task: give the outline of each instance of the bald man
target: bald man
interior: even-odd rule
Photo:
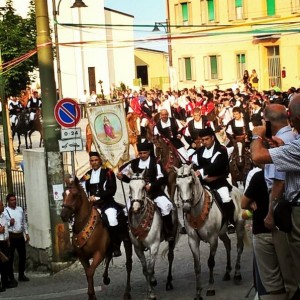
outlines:
[[[300,95],[296,95],[289,105],[289,117],[291,125],[298,133],[295,140],[285,145],[283,140],[276,136],[272,136],[272,142],[276,147],[268,149],[265,147],[263,142],[265,135],[265,126],[258,126],[253,129],[253,140],[251,144],[251,153],[253,161],[257,164],[268,164],[273,163],[277,170],[285,172],[285,199],[291,203],[292,207],[292,228],[291,232],[287,234],[290,249],[294,264],[297,268],[300,264],[300,186],[300,107]],[[295,275],[298,285],[300,282],[300,272],[298,271]]]

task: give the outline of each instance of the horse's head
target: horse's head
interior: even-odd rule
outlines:
[[[67,180],[66,179],[66,183],[67,187],[63,195],[63,202],[61,214],[61,219],[65,222],[71,220],[79,209],[82,204],[82,196],[84,192],[77,178],[73,179],[71,178]]]
[[[185,165],[185,164],[178,168],[174,167],[174,171],[175,170],[177,175],[176,178],[177,192],[182,202],[183,206],[183,211],[185,212],[189,212],[193,203],[194,194],[193,191],[193,184],[195,183],[195,179],[193,175],[192,165]]]
[[[131,175],[131,179],[129,185],[131,201],[131,206],[133,213],[137,213],[143,209],[144,207],[144,203],[146,200],[146,192],[145,188],[146,182],[144,178],[144,174],[146,173],[146,169],[141,173],[133,174]]]

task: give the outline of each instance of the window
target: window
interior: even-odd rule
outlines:
[[[148,69],[147,65],[143,66],[137,66],[136,71],[137,72],[137,76],[136,77],[141,79],[142,86],[143,85],[149,86],[148,85]]]
[[[243,0],[235,0],[235,5],[236,19],[239,20],[243,19]]]
[[[208,8],[208,21],[214,21],[215,19],[215,5],[214,0],[207,0]]]
[[[192,11],[191,6],[192,6],[191,2],[182,2],[174,5],[175,11],[175,20],[176,24],[178,27],[182,25],[191,25],[192,23]]]
[[[227,0],[228,8],[228,13],[229,21],[240,20],[246,19],[245,18],[246,13],[246,9],[245,5],[247,3],[243,0]]]
[[[266,1],[267,7],[267,16],[274,16],[275,14],[275,0],[266,0],[267,2]]]
[[[188,25],[189,17],[188,7],[188,3],[181,3],[182,15],[183,26],[184,25]]]
[[[178,63],[179,61],[179,76],[180,81],[188,81],[195,80],[195,76],[194,71],[195,73],[195,67],[194,58],[192,57],[186,57],[182,58],[179,58]]]
[[[245,54],[237,54],[236,57],[237,74],[237,79],[239,79],[243,78],[244,72],[246,69],[246,59]]]
[[[204,57],[204,74],[205,80],[218,80],[222,79],[222,69],[221,56],[219,55],[210,55]]]

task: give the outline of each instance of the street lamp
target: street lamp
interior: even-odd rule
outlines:
[[[58,35],[57,18],[58,14],[59,16],[59,11],[60,5],[62,0],[59,0],[57,7],[56,5],[56,1],[52,0],[53,18],[54,22],[54,26],[55,46],[56,51],[57,71],[57,76],[59,92],[59,99],[63,99],[62,90],[62,84],[61,71],[60,59],[59,44]],[[75,0],[74,4],[69,8],[78,8],[87,7],[87,5],[81,0]]]
[[[152,32],[156,32],[160,31],[160,28],[158,27],[163,27],[165,31],[166,35],[167,33],[168,47],[169,65],[169,67],[171,67],[173,66],[172,55],[172,51],[170,31],[170,23],[168,19],[167,18],[166,22],[155,22],[154,28],[153,28]]]

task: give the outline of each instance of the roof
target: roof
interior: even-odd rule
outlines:
[[[111,9],[111,8],[104,7],[104,11],[105,10],[116,13],[126,16],[133,18],[134,18],[134,16],[126,13]]]
[[[139,50],[149,52],[153,52],[157,53],[168,54],[166,51],[151,49],[141,47],[137,47],[136,49],[135,47],[135,50]]]

